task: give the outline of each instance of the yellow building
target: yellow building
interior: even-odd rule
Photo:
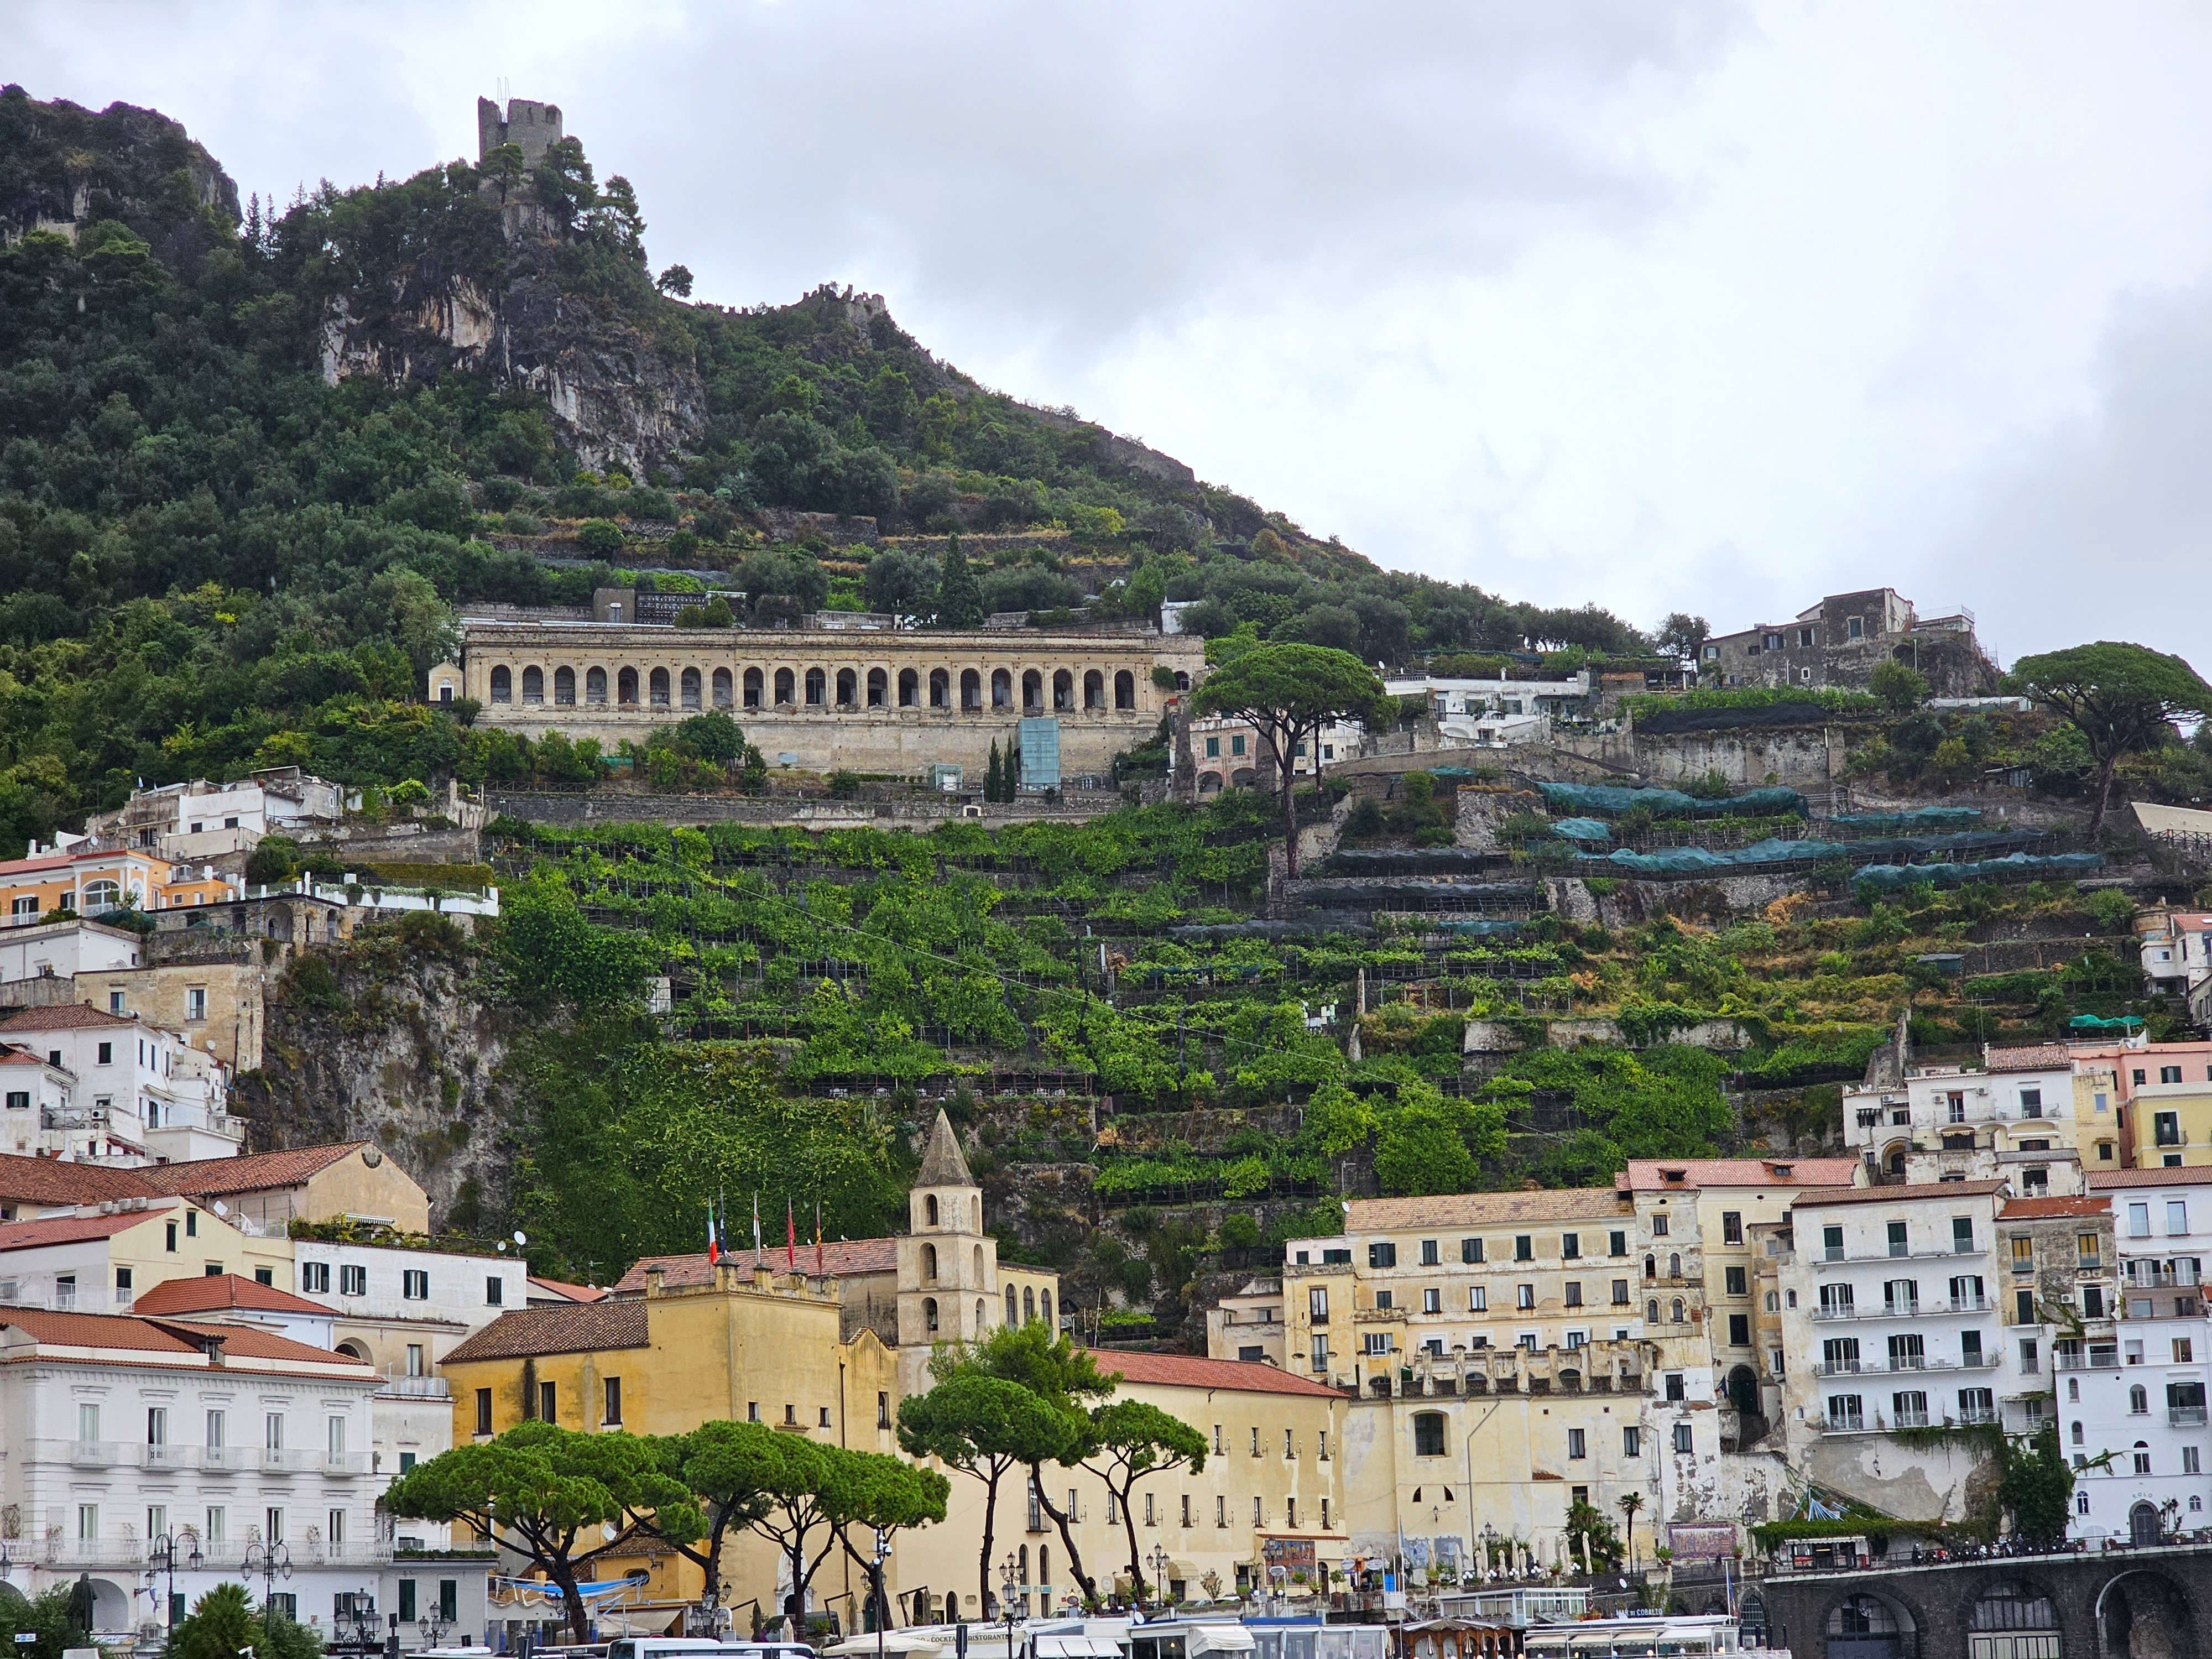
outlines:
[[[2212,1081],[2146,1082],[2132,1086],[2124,1111],[2124,1137],[2128,1166],[2139,1169],[2212,1165]],[[2179,1066],[2164,1069],[2179,1072]]]
[[[293,1250],[288,1238],[249,1237],[202,1205],[181,1199],[139,1196],[113,1200],[88,1212],[0,1224],[0,1303],[64,1310],[130,1313],[137,1297],[170,1279],[230,1273],[268,1285],[289,1285]]]
[[[243,896],[243,888],[229,878],[171,864],[167,860],[135,850],[101,851],[80,847],[68,851],[48,851],[22,859],[0,861],[0,923],[31,925],[52,911],[64,908],[88,918],[125,907],[146,912],[200,906]]]

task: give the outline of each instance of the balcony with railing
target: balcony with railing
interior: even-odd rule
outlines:
[[[388,1370],[380,1391],[381,1395],[428,1399],[450,1398],[450,1386],[447,1379],[440,1376],[409,1375]],[[1325,1317],[1314,1322],[1325,1323]],[[1240,1331],[1247,1328],[1241,1326],[1237,1328]]]
[[[1987,1370],[1995,1368],[1997,1362],[1993,1356],[1954,1359],[1916,1356],[1873,1357],[1863,1359],[1815,1363],[1812,1373],[1817,1376],[1873,1376],[1939,1371]]]
[[[2122,1368],[2118,1347],[2092,1347],[2085,1352],[2060,1351],[2054,1352],[2053,1364],[2056,1370],[2062,1372],[2075,1372],[2088,1370],[2118,1370]]]
[[[2170,1425],[2176,1427],[2203,1427],[2208,1422],[2207,1407],[2203,1405],[2169,1406],[2167,1413]]]

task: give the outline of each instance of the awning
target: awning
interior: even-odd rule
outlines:
[[[1194,1626],[1188,1635],[1187,1650],[1189,1654],[1253,1652],[1256,1645],[1253,1632],[1241,1624],[1208,1624]]]
[[[1120,1659],[1121,1649],[1109,1637],[1079,1634],[1042,1635],[1034,1638],[1035,1659]]]
[[[633,1636],[646,1635],[665,1635],[685,1609],[684,1603],[661,1607],[618,1607],[602,1611],[598,1616],[598,1622],[603,1633]],[[619,1632],[611,1628],[617,1624],[621,1626]]]

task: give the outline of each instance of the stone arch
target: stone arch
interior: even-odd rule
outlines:
[[[357,1339],[349,1339],[336,1344],[336,1352],[346,1354],[357,1360],[366,1363],[369,1362],[371,1357],[366,1344]]]
[[[489,678],[490,700],[495,704],[509,703],[513,698],[511,670],[505,665],[497,665],[491,669]]]
[[[1894,1599],[1880,1592],[1860,1590],[1842,1597],[1829,1610],[1821,1626],[1829,1653],[1861,1659],[1920,1659],[1917,1626],[1910,1611]]]
[[[1644,1276],[1648,1280],[1656,1279],[1656,1255],[1647,1254],[1644,1266]]]
[[[1190,679],[1187,671],[1178,670],[1174,672],[1174,681],[1176,690],[1180,692],[1188,692],[1190,689]]]
[[[960,706],[963,710],[979,710],[982,706],[982,681],[979,672],[974,669],[963,670],[960,678]]]
[[[933,708],[948,708],[951,705],[951,678],[948,670],[938,668],[931,671],[928,678],[928,706]]]
[[[775,701],[777,706],[787,707],[795,705],[794,675],[793,671],[787,667],[776,669],[774,678]]]
[[[1004,668],[993,670],[991,676],[991,706],[995,708],[1010,708],[1013,701],[1013,684],[1011,672]]]
[[[536,665],[530,665],[524,669],[522,676],[522,702],[526,704],[542,704],[544,700],[544,678],[543,669]]]
[[[823,707],[827,696],[828,681],[824,670],[817,665],[805,669],[804,679],[805,705],[811,708]]]
[[[934,1244],[925,1243],[922,1248],[921,1255],[922,1277],[925,1282],[935,1283],[939,1276],[939,1267],[938,1254]]]
[[[713,707],[726,711],[732,708],[734,701],[734,689],[732,672],[726,667],[718,667],[712,672],[712,695]]]
[[[939,1202],[936,1194],[925,1194],[925,1224],[934,1228],[939,1224]]]
[[[132,1593],[103,1577],[90,1580],[94,1603],[94,1626],[96,1630],[105,1632],[125,1632],[131,1627]]]
[[[2165,1573],[2149,1569],[2135,1569],[2118,1573],[2100,1589],[2093,1613],[2106,1654],[2114,1656],[2185,1655],[2201,1651],[2189,1595]]]
[[[681,707],[688,710],[699,710],[702,706],[702,675],[696,666],[687,666],[681,671],[680,680]]]
[[[605,667],[594,666],[587,670],[585,680],[585,696],[587,705],[605,706],[608,700],[608,678]]]
[[[1021,683],[1021,701],[1023,712],[1027,714],[1040,714],[1044,709],[1044,680],[1041,672],[1031,668],[1023,673]]]
[[[1668,1278],[1673,1279],[1680,1279],[1682,1271],[1680,1255],[1679,1252],[1670,1253],[1668,1260]]]
[[[648,700],[651,707],[665,708],[671,706],[671,683],[668,671],[664,667],[655,667],[650,671],[648,678]]]
[[[1239,788],[1249,788],[1255,787],[1256,777],[1255,769],[1244,768],[1233,771],[1230,781],[1232,787]]]
[[[987,1299],[981,1297],[977,1297],[975,1305],[975,1332],[979,1336],[982,1334],[986,1328],[987,1317]]]
[[[557,705],[572,706],[576,703],[576,690],[575,676],[573,667],[564,665],[556,669],[554,677],[554,701]]]
[[[2130,1544],[2136,1547],[2155,1546],[2160,1540],[2162,1530],[2158,1508],[2147,1500],[2138,1500],[2129,1510],[2129,1537]]]
[[[1659,1322],[1660,1312],[1660,1304],[1655,1297],[1647,1301],[1647,1323],[1656,1325]]]
[[[1114,705],[1116,710],[1127,712],[1136,708],[1136,686],[1134,674],[1127,669],[1115,672],[1114,682]]]
[[[1198,781],[1198,790],[1200,795],[1218,793],[1223,787],[1223,780],[1219,772],[1207,771],[1200,774]]]
[[[757,666],[744,669],[742,679],[743,706],[748,709],[757,709],[762,707],[764,688],[763,671]]]
[[[939,1328],[939,1318],[938,1301],[933,1297],[925,1297],[921,1303],[926,1332],[934,1334]]]
[[[920,684],[918,672],[910,667],[900,670],[897,681],[897,703],[900,708],[916,707],[920,702],[919,691]]]
[[[1757,1376],[1749,1366],[1739,1364],[1729,1372],[1726,1385],[1729,1400],[1741,1415],[1753,1416],[1759,1414],[1759,1394]]]
[[[1036,1315],[1033,1287],[1024,1286],[1022,1293],[1023,1314],[1023,1323],[1033,1322]]]
[[[1095,669],[1085,672],[1083,681],[1083,707],[1087,711],[1101,711],[1106,707],[1104,680],[1102,672]]]
[[[633,667],[625,666],[618,672],[617,694],[620,705],[634,707],[639,703],[639,683],[637,671]]]
[[[870,708],[880,708],[888,706],[888,681],[886,671],[881,667],[873,667],[866,672],[865,685],[866,706]]]
[[[1072,712],[1076,706],[1073,676],[1069,670],[1060,669],[1054,672],[1052,678],[1052,706],[1054,712]]]
[[[854,669],[847,667],[837,670],[836,677],[836,699],[837,707],[843,708],[857,707],[859,703],[857,675]]]
[[[1010,1284],[1005,1287],[1004,1298],[1006,1311],[1006,1323],[1010,1326],[1018,1324],[1018,1293],[1015,1286]]]

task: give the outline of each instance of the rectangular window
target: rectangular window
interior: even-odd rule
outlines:
[[[537,1392],[538,1397],[538,1420],[548,1423],[557,1421],[556,1383],[550,1381],[538,1382]]]
[[[1179,1514],[1180,1524],[1186,1528],[1192,1526],[1193,1522],[1189,1493],[1180,1494],[1180,1510]]]
[[[2022,1339],[2019,1345],[2019,1370],[2023,1376],[2039,1375],[2039,1356],[2038,1341],[2033,1339]]]
[[[1692,1425],[1686,1421],[1673,1425],[1673,1443],[1674,1451],[1679,1454],[1687,1454],[1694,1451],[1694,1440]]]
[[[623,1422],[622,1383],[620,1376],[609,1376],[603,1379],[603,1426],[619,1426]],[[879,1394],[879,1419],[883,1414],[884,1396]]]
[[[1218,758],[1220,755],[1220,740],[1218,737],[1209,735],[1205,740],[1206,758]]]
[[[494,1432],[493,1419],[492,1390],[487,1387],[475,1390],[476,1419],[475,1433],[480,1436],[489,1436]]]
[[[264,1416],[264,1450],[283,1450],[284,1443],[284,1418],[282,1413],[266,1413]]]
[[[1309,1288],[1309,1316],[1310,1323],[1317,1326],[1327,1324],[1328,1316],[1328,1304],[1327,1287],[1316,1286]]]
[[[1479,1237],[1462,1238],[1461,1244],[1461,1259],[1463,1264],[1481,1264],[1485,1261],[1484,1241]]]
[[[1535,1287],[1531,1284],[1522,1284],[1516,1286],[1516,1308],[1523,1310],[1533,1310],[1535,1305]]]
[[[1891,1221],[1887,1225],[1887,1253],[1892,1257],[1903,1257],[1909,1254],[1907,1224],[1902,1221]]]
[[[1669,1224],[1668,1217],[1664,1213],[1654,1214],[1652,1220],[1653,1236],[1662,1237],[1668,1237],[1669,1233]]]
[[[80,1541],[92,1542],[100,1539],[100,1516],[98,1504],[78,1504],[77,1509],[77,1536]]]
[[[147,1444],[150,1447],[161,1447],[167,1444],[167,1411],[165,1407],[155,1407],[147,1408]]]
[[[398,1614],[403,1623],[413,1623],[417,1617],[416,1604],[416,1581],[410,1578],[398,1580]]]
[[[179,1224],[173,1221],[165,1224],[165,1248],[167,1252],[173,1253],[178,1249]]]
[[[2149,1207],[2148,1202],[2132,1202],[2128,1205],[2129,1236],[2132,1237],[2147,1237],[2150,1236]]]
[[[1739,1245],[1744,1243],[1741,1212],[1728,1211],[1723,1212],[1722,1218],[1724,1244]]]
[[[1425,1314],[1434,1315],[1441,1312],[1441,1289],[1434,1287],[1424,1288],[1422,1311]]]
[[[2033,1290],[2022,1288],[2015,1291],[2015,1323],[2023,1324],[2036,1323]]]
[[[1317,1374],[1326,1372],[1328,1355],[1326,1336],[1317,1334],[1310,1337],[1310,1368]]]
[[[339,1273],[340,1294],[348,1297],[364,1297],[367,1293],[365,1265],[349,1264],[341,1266]]]
[[[344,1538],[345,1511],[342,1509],[332,1508],[326,1511],[326,1528],[325,1542],[330,1545],[342,1545]]]
[[[207,994],[205,988],[188,988],[186,994],[186,1018],[191,1022],[202,1022],[206,1018]]]
[[[441,1579],[439,1585],[439,1617],[449,1626],[458,1619],[459,1584],[457,1579]]]
[[[1741,1314],[1730,1314],[1729,1317],[1729,1341],[1732,1346],[1748,1346],[1751,1340],[1749,1316]]]
[[[111,1042],[103,1042],[97,1044],[97,1052],[96,1063],[100,1066],[107,1066],[112,1064],[112,1046]]]
[[[1829,1425],[1832,1429],[1856,1431],[1863,1427],[1862,1398],[1855,1395],[1831,1396],[1827,1403]]]
[[[2022,1118],[2039,1119],[2042,1116],[2041,1090],[2034,1088],[2024,1088],[2020,1091],[2019,1098]]]
[[[1608,1234],[1608,1255],[1616,1258],[1624,1257],[1627,1255],[1626,1232],[1616,1230]]]
[[[1732,1297],[1743,1297],[1747,1295],[1747,1270],[1741,1266],[1729,1266],[1724,1269],[1726,1293]]]
[[[406,1299],[426,1300],[429,1297],[428,1275],[426,1270],[410,1269],[403,1271],[402,1297]]]
[[[205,1510],[204,1536],[207,1542],[217,1544],[227,1540],[227,1506],[209,1506]]]
[[[489,1306],[497,1307],[503,1305],[503,1279],[496,1275],[488,1275],[485,1281],[485,1304]]]
[[[1626,1306],[1630,1304],[1630,1282],[1626,1279],[1616,1279],[1612,1281],[1611,1304],[1615,1306]]]
[[[2169,1236],[2183,1236],[2189,1231],[2185,1200],[2172,1199],[2166,1202],[2166,1233]]]
[[[1250,1430],[1249,1452],[1251,1456],[1257,1457],[1261,1455],[1261,1437],[1260,1428],[1255,1425]]]
[[[270,1506],[264,1509],[264,1542],[274,1544],[284,1541],[283,1528],[283,1511],[281,1507]]]
[[[1570,1460],[1581,1460],[1586,1457],[1585,1430],[1579,1428],[1570,1428],[1567,1432],[1567,1455]]]
[[[220,1449],[225,1445],[225,1413],[220,1409],[210,1409],[205,1413],[204,1427],[206,1445],[212,1449]]]
[[[1375,1294],[1375,1306],[1379,1310],[1389,1310],[1395,1307],[1395,1293],[1389,1290],[1378,1290]]]
[[[307,1261],[301,1264],[301,1291],[307,1294],[329,1294],[331,1281],[329,1263],[319,1261]]]
[[[1562,1234],[1561,1245],[1561,1259],[1579,1259],[1579,1234],[1571,1232]]]
[[[1632,1458],[1640,1456],[1641,1448],[1641,1431],[1639,1427],[1635,1425],[1624,1426],[1622,1452],[1624,1456]]]
[[[1370,1268],[1382,1268],[1395,1267],[1396,1264],[1396,1254],[1395,1242],[1373,1242],[1368,1247],[1368,1261]]]
[[[1420,1242],[1420,1259],[1422,1265],[1437,1265],[1439,1261],[1439,1241],[1433,1239],[1427,1239]]]
[[[1685,1374],[1679,1371],[1664,1373],[1663,1394],[1665,1400],[1670,1402],[1680,1402],[1686,1400]]]
[[[1515,1237],[1514,1259],[1517,1261],[1533,1260],[1533,1237],[1527,1235],[1521,1235]]]

